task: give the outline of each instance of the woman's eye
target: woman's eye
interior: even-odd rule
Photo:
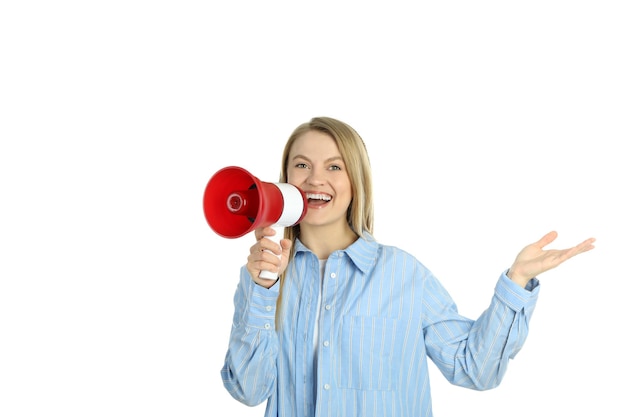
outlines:
[[[298,163],[294,165],[296,166],[294,167],[299,168],[305,168],[308,166],[304,163]]]
[[[329,170],[341,170],[341,167],[338,165],[331,165],[329,168]]]

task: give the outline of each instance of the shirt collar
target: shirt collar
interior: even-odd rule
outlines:
[[[360,237],[352,244],[344,250],[336,251],[339,252],[345,253],[359,270],[364,273],[368,273],[374,265],[376,261],[379,244],[369,232],[363,232],[361,237]],[[311,252],[299,239],[296,239],[295,248],[295,253],[302,252]]]

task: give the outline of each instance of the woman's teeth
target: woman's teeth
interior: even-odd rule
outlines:
[[[317,200],[330,201],[331,199],[331,197],[329,195],[321,194],[307,193],[306,195],[308,200]]]

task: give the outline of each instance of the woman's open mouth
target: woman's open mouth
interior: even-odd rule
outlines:
[[[306,193],[309,208],[310,207],[320,207],[326,204],[333,199],[331,196],[327,194],[317,193]]]

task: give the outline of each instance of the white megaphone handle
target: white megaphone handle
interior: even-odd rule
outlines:
[[[266,236],[270,239],[280,245],[280,241],[283,235],[284,227],[291,226],[297,223],[304,211],[305,205],[302,195],[298,188],[288,183],[274,183],[275,186],[279,188],[283,198],[283,211],[280,217],[272,227],[277,232],[272,236]],[[279,274],[268,271],[261,271],[260,276],[262,278],[277,280]],[[282,254],[275,254],[280,258]]]
[[[278,227],[274,225],[270,227],[272,227],[276,232],[273,236],[264,236],[267,238],[278,244],[280,247],[280,240],[282,239],[283,233],[282,227]],[[261,270],[259,277],[266,279],[271,279],[275,280],[279,277],[277,273],[266,270]],[[280,258],[282,254],[275,254],[277,256]]]

